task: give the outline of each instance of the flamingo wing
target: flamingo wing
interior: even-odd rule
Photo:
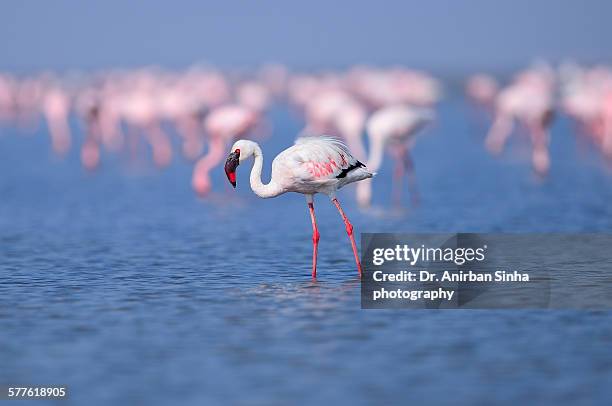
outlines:
[[[297,139],[294,146],[290,148],[292,161],[292,170],[295,180],[302,184],[329,186],[335,185],[339,188],[348,183],[367,178],[373,176],[365,169],[365,165],[352,156],[346,145],[336,138],[324,136],[304,137]]]

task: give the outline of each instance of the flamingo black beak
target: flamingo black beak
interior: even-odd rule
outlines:
[[[235,171],[239,163],[240,151],[238,148],[235,152],[230,153],[226,161],[224,169],[229,181],[235,189],[236,187],[236,176]]]

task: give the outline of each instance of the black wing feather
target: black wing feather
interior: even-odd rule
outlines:
[[[353,170],[361,167],[365,167],[365,165],[359,161],[357,160],[355,163],[355,164],[350,165],[346,168],[342,169],[342,171],[335,177],[339,179],[346,177],[346,176],[349,172]]]

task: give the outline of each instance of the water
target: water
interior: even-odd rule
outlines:
[[[160,173],[145,162],[130,163],[122,157],[104,156],[102,169],[91,175],[80,168],[75,150],[65,161],[51,157],[44,129],[29,137],[4,127],[0,141],[0,383],[69,385],[72,404],[190,404],[219,403],[263,405],[297,403],[379,404],[416,401],[459,404],[574,403],[604,403],[612,394],[609,384],[612,377],[612,311],[361,311],[358,281],[342,220],[322,195],[315,202],[321,234],[318,283],[310,282],[311,228],[304,197],[292,194],[269,200],[258,200],[248,189],[248,168],[240,166],[237,192],[230,189],[221,170],[217,171],[214,197],[201,202],[190,191],[190,165],[180,162]],[[382,169],[375,185],[375,208],[361,213],[352,200],[352,189],[339,195],[357,232],[489,232],[612,232],[612,176],[595,151],[577,144],[569,120],[561,118],[553,126],[551,177],[540,181],[530,172],[528,148],[516,141],[501,159],[490,158],[482,148],[482,130],[467,119],[467,110],[460,100],[452,99],[440,105],[440,121],[419,140],[414,153],[422,200],[420,208],[390,211],[389,163]],[[289,144],[301,125],[284,110],[272,112],[276,135],[262,143],[268,167],[272,157]]]

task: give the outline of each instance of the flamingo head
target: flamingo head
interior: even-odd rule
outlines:
[[[236,168],[238,167],[240,159],[240,149],[236,147],[229,155],[226,161],[224,169],[229,181],[235,189],[236,187]]]
[[[241,162],[249,158],[255,154],[256,150],[259,151],[257,144],[252,141],[246,140],[237,140],[234,144],[226,161],[224,169],[229,181],[235,189],[236,185],[236,169]]]

